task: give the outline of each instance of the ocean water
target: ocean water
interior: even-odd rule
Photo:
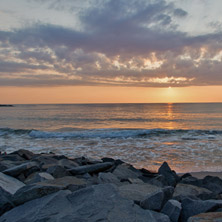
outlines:
[[[29,105],[16,105],[13,107],[0,107],[0,151],[9,153],[22,148],[30,150],[37,153],[44,152],[54,152],[58,154],[63,154],[71,157],[82,156],[86,156],[96,158],[109,157],[118,158],[132,164],[136,167],[143,167],[152,170],[157,170],[163,161],[167,161],[171,167],[178,172],[199,171],[222,171],[222,103],[203,103],[199,104],[193,103],[191,104],[91,104]]]

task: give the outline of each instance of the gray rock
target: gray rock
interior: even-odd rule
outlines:
[[[18,154],[18,155],[26,160],[30,160],[36,155],[30,151],[22,149],[19,150],[12,153],[13,154]]]
[[[148,195],[140,202],[140,206],[145,209],[160,211],[162,207],[164,199],[164,194],[162,190],[157,190],[156,192],[152,193],[151,193]]]
[[[6,175],[2,173],[0,173],[0,187],[6,191],[12,194],[13,194],[19,189],[24,186],[25,186],[25,184],[14,178],[10,176]]]
[[[44,196],[58,191],[62,189],[64,187],[55,186],[51,186],[33,185],[28,185],[26,186],[25,186],[20,189],[13,195],[12,200],[15,205],[20,205],[28,201],[35,199],[40,198]]]
[[[206,201],[200,200],[195,200],[188,198],[187,198],[182,201],[181,222],[186,222],[189,217],[202,213],[205,213],[210,211],[214,211],[218,208],[222,206],[222,200],[219,201],[215,200],[204,200]]]
[[[90,165],[81,166],[70,169],[69,172],[74,175],[89,173],[98,173],[106,170],[113,166],[113,163],[109,162],[104,162],[106,163],[101,163]]]
[[[56,166],[52,166],[48,168],[46,172],[50,174],[55,178],[59,178],[67,176],[71,176],[71,174],[67,171],[69,170],[67,170],[63,167],[59,165],[54,165]]]
[[[173,222],[177,222],[179,218],[181,212],[182,206],[181,208],[181,203],[176,200],[168,200],[167,203],[166,203],[161,211],[163,213],[169,216],[170,220]]]
[[[120,164],[122,165],[118,165],[114,171],[113,172],[113,173],[118,179],[122,181],[127,180],[130,178],[134,178],[135,179],[139,177],[140,176],[142,176],[142,173],[138,170],[136,171],[131,169],[130,166],[131,165],[125,164]]]
[[[1,188],[0,189],[0,216],[7,211],[13,208],[13,205],[11,201],[11,194],[7,192]]]
[[[189,218],[188,221],[189,222],[222,222],[222,212],[208,212],[210,213],[205,213],[199,214]]]
[[[23,173],[24,173],[29,170],[33,169],[32,168],[36,169],[37,167],[37,170],[39,166],[38,163],[34,162],[26,162],[28,163],[24,163],[20,165],[13,167],[3,171],[3,173],[8,175],[11,176],[16,177]],[[30,171],[29,171],[30,173],[32,172]]]
[[[198,179],[192,176],[187,176],[189,177],[182,178],[180,182],[180,183],[189,184],[200,187],[202,187],[202,179]]]
[[[188,184],[184,184],[178,183],[174,191],[173,196],[174,199],[181,200],[181,196],[193,197],[197,197],[203,200],[210,199],[215,196],[214,195],[213,192],[208,190],[208,189]]]
[[[73,192],[73,190],[77,190],[77,189],[85,187],[91,181],[82,178],[78,178],[73,176],[67,176],[65,177],[52,180],[48,180],[41,182],[37,183],[38,185],[45,186],[56,186],[61,189],[68,189],[70,188]]]
[[[62,159],[58,161],[58,165],[59,165],[65,168],[66,169],[71,169],[72,168],[80,166],[75,162],[71,160],[67,159]]]
[[[221,194],[222,192],[222,181],[219,177],[207,176],[202,180],[202,186],[208,189],[217,194]]]
[[[119,191],[122,197],[139,202],[141,201],[148,195],[161,190],[160,188],[149,184],[128,184],[119,187]]]
[[[112,173],[108,172],[109,173],[104,173],[102,172],[98,174],[98,182],[101,183],[112,183],[118,186],[122,184],[121,183],[117,177]]]
[[[156,176],[152,179],[149,181],[147,182],[149,183],[159,187],[164,187],[168,185],[168,183],[166,179],[164,178],[166,177],[162,175],[158,175]]]
[[[61,191],[26,203],[7,212],[2,216],[0,218],[0,222],[31,222],[41,222],[45,221],[49,222],[53,222],[57,221],[62,222],[72,221],[85,222],[105,221],[116,222],[122,222],[123,220],[129,222],[148,222],[146,221],[155,222],[170,222],[169,218],[166,215],[148,210],[143,210],[132,202],[121,197],[115,187],[109,184],[102,184],[94,186],[88,187],[72,193],[68,191]]]
[[[47,180],[51,180],[55,179],[51,174],[44,172],[37,172],[32,174],[23,182],[26,184],[31,184],[41,182]]]
[[[173,171],[172,171],[167,163],[168,162],[164,162],[161,166],[158,171],[158,173],[164,176],[169,186],[175,186],[178,181],[179,181],[179,176],[177,176],[177,174]]]

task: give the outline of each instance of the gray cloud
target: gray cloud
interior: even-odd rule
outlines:
[[[110,85],[163,87],[168,85],[175,86],[204,85],[222,85],[221,65],[222,37],[221,31],[192,37],[185,33],[178,31],[175,22],[175,17],[182,19],[187,16],[187,12],[163,0],[151,1],[139,0],[130,0],[126,1],[120,0],[106,1],[95,1],[93,6],[88,0],[88,6],[78,14],[82,27],[82,31],[49,24],[36,24],[24,28],[5,32],[0,30],[0,49],[2,53],[0,57],[0,85],[14,85],[18,86],[31,85]],[[62,10],[67,10],[67,6],[61,7],[62,1],[48,0],[50,7]],[[75,4],[71,11],[75,10]],[[11,53],[6,50],[10,49]]]

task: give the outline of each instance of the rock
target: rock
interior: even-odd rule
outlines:
[[[204,213],[193,216],[188,219],[188,222],[222,222],[222,212],[210,212],[208,213]]]
[[[59,161],[56,159],[51,156],[53,155],[47,154],[43,154],[39,156],[37,156],[31,160],[38,162],[40,166],[41,169],[44,170],[48,169],[51,166],[59,165],[58,164]]]
[[[113,166],[113,163],[109,162],[104,162],[106,163],[101,163],[90,165],[81,166],[70,169],[69,172],[74,175],[89,173],[98,173],[106,170]]]
[[[168,162],[164,162],[161,166],[158,171],[158,174],[160,174],[164,176],[166,180],[168,185],[171,186],[175,186],[176,184],[179,180],[179,176],[177,176],[177,174],[173,171],[172,171],[167,163]]]
[[[138,169],[137,171],[133,170],[132,169],[128,164],[121,164],[120,166],[119,164],[113,172],[114,175],[121,181],[128,180],[129,178],[133,178],[135,179],[139,177],[140,176],[142,176],[142,174]]]
[[[174,187],[169,186],[165,186],[167,187],[162,188],[162,190],[164,194],[163,206],[168,200],[170,200],[172,198],[174,191]]]
[[[67,159],[62,159],[58,161],[58,165],[59,165],[65,168],[66,169],[71,169],[72,168],[80,166],[75,162],[71,160]]]
[[[37,184],[38,185],[34,184],[36,185],[27,185],[18,190],[14,195],[13,194],[12,200],[15,205],[20,205],[28,201],[35,199],[40,198],[44,196],[58,191],[62,189],[64,187],[54,186],[44,186]]]
[[[212,191],[213,192],[215,192],[217,194],[221,194],[222,192],[222,181],[219,177],[207,176],[202,180],[202,183],[203,187],[204,187]]]
[[[10,176],[6,175],[2,173],[0,173],[0,187],[11,194],[13,194],[19,189],[24,186],[25,186],[25,184],[14,178]]]
[[[158,191],[149,194],[140,202],[140,206],[145,209],[160,211],[162,207],[164,198],[164,194],[162,190],[156,190]]]
[[[159,187],[164,187],[168,185],[168,183],[165,178],[166,177],[162,175],[158,175],[149,181],[147,182],[149,183]]]
[[[144,183],[141,179],[135,178],[129,178],[128,180],[130,184],[144,184]]]
[[[11,201],[11,194],[7,192],[0,187],[0,216],[7,211],[13,208],[13,205]]]
[[[166,203],[161,211],[163,213],[169,216],[170,220],[173,222],[177,222],[179,218],[181,212],[182,206],[181,208],[181,203],[176,200],[171,200],[173,199],[169,200],[168,199],[167,203]]]
[[[52,175],[53,177],[58,178],[64,177],[67,176],[71,176],[71,174],[64,168],[62,166],[56,165],[57,166],[52,166],[48,168],[46,172]]]
[[[16,154],[23,158],[23,159],[28,160],[30,160],[36,155],[30,151],[22,149],[19,150],[14,152],[11,154]]]
[[[57,186],[61,189],[67,189],[71,188],[72,191],[81,188],[85,187],[89,182],[90,184],[89,180],[87,180],[82,178],[78,178],[73,176],[67,176],[65,177],[52,180],[48,180],[41,182],[37,183],[38,185],[45,186]]]
[[[118,186],[118,185],[122,185],[121,184],[119,180],[114,174],[109,172],[108,173],[104,173],[102,172],[98,174],[98,182],[100,183],[104,183],[102,184],[107,183],[112,183]]]
[[[25,159],[21,157],[17,154],[8,154],[6,155],[2,155],[0,156],[0,160],[7,160],[15,162],[21,162],[25,161]]]
[[[203,200],[210,199],[215,195],[210,191],[205,188],[203,188],[188,184],[184,184],[178,183],[174,191],[173,196],[174,199],[181,200],[180,196],[194,197],[192,196],[197,197]]]
[[[181,220],[182,222],[186,222],[189,217],[202,213],[208,212],[210,211],[214,211],[221,206],[222,206],[222,199],[221,201],[213,200],[204,200],[206,201],[200,200],[194,200],[189,198],[185,198],[182,202]]]
[[[31,184],[44,181],[47,180],[51,180],[55,179],[51,174],[44,172],[37,172],[32,174],[23,182],[26,184]]]
[[[63,222],[71,221],[86,222],[105,221],[120,222],[124,221],[131,222],[138,222],[136,221],[145,222],[149,221],[156,222],[170,222],[169,218],[166,215],[148,210],[144,210],[130,201],[123,198],[118,194],[118,190],[113,186],[109,184],[102,184],[94,186],[88,187],[72,193],[68,191],[60,191],[44,197],[30,201],[7,212],[0,218],[0,222],[21,222],[38,222],[43,221],[52,222],[56,221]]]
[[[122,196],[130,200],[133,200],[139,202],[141,201],[148,195],[161,190],[160,188],[149,184],[126,184],[128,185],[123,185],[119,187],[119,191],[121,195]]]
[[[37,168],[38,171],[39,167],[38,163],[34,162],[26,162],[28,163],[24,163],[20,165],[13,167],[3,171],[3,173],[8,175],[11,176],[16,177],[23,173],[27,173],[28,170],[30,174],[32,172],[31,170],[32,168],[36,169],[34,170],[35,172]]]
[[[180,183],[189,184],[200,187],[202,187],[202,180],[200,179],[194,178],[196,177],[189,176],[181,179]]]

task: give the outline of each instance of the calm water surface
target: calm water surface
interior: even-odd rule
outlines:
[[[222,103],[203,104],[108,104],[56,105],[16,105],[13,107],[0,107],[0,150],[8,152],[23,148],[36,152],[54,152],[71,156],[87,156],[99,158],[109,156],[115,158],[119,158],[138,167],[143,167],[156,170],[163,161],[167,161],[171,167],[179,172],[207,170],[210,171],[222,171]]]

